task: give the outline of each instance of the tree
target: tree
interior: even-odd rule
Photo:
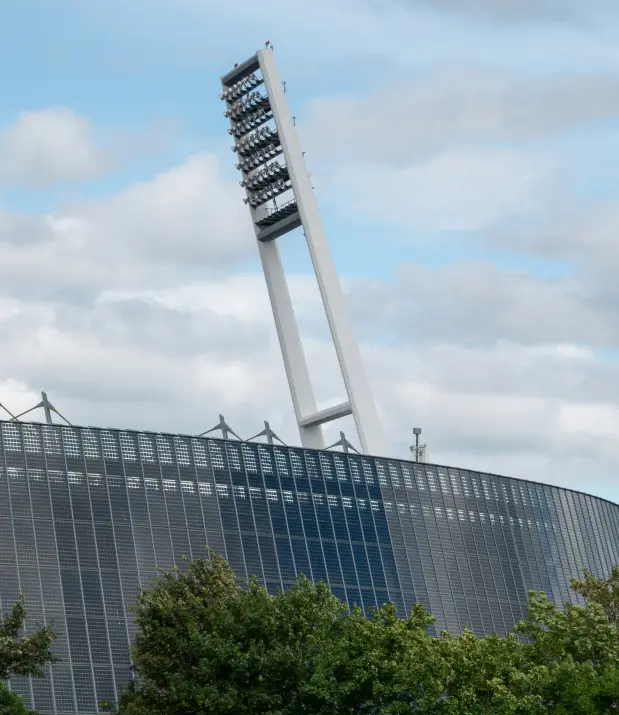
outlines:
[[[150,715],[194,715],[202,713],[233,713],[237,715],[253,715],[257,713],[304,713],[300,699],[301,685],[310,679],[314,662],[328,645],[333,626],[346,612],[346,607],[332,595],[324,584],[315,585],[302,577],[294,587],[275,597],[271,596],[253,579],[241,590],[232,570],[221,557],[211,553],[208,559],[199,559],[191,564],[185,574],[177,570],[164,574],[150,590],[143,590],[138,597],[136,616],[139,631],[132,649],[132,657],[138,679],[122,692],[118,711],[123,715],[146,713]]]
[[[457,637],[444,633],[436,639],[427,633],[433,618],[418,603],[405,620],[397,617],[395,606],[389,603],[366,617],[357,607],[350,611],[324,586],[300,577],[295,586],[272,597],[254,579],[241,589],[232,570],[222,558],[210,553],[209,558],[191,563],[186,572],[164,573],[151,589],[141,591],[135,611],[139,630],[132,652],[137,680],[122,691],[117,715],[335,715],[533,715],[578,713],[582,715],[619,712],[619,625],[609,617],[603,605],[592,600],[585,606],[571,604],[560,610],[542,594],[530,593],[528,617],[505,639],[494,634],[480,639],[469,629]]]
[[[43,677],[43,666],[57,660],[50,650],[52,644],[56,636],[51,627],[44,627],[28,635],[20,637],[27,612],[24,599],[20,597],[13,607],[10,613],[4,615],[0,621],[0,714],[5,715],[26,715],[27,711],[21,697],[9,691],[4,682],[14,676],[28,676]]]
[[[530,597],[528,618],[516,627],[515,631],[526,638],[522,648],[530,688],[538,693],[545,707],[544,711],[558,714],[578,713],[582,715],[617,712],[619,708],[619,645],[617,625],[609,620],[604,609],[599,603],[591,602],[587,606],[568,604],[562,610],[549,601],[545,595],[532,593]]]
[[[615,624],[619,624],[619,565],[613,565],[609,576],[605,579],[601,578],[597,578],[589,571],[585,569],[583,573],[583,578],[578,580],[574,579],[571,582],[571,589],[589,601],[599,604],[604,610],[609,620]]]
[[[322,715],[361,715],[367,713],[386,715],[415,712],[429,712],[444,691],[441,676],[446,676],[447,670],[435,646],[435,641],[426,631],[434,619],[417,603],[406,620],[398,618],[394,604],[386,604],[366,618],[358,607],[338,620],[331,632],[330,641],[316,659],[309,681],[302,683],[304,701],[310,712]]]
[[[272,597],[254,580],[241,590],[233,572],[222,558],[210,553],[209,559],[194,561],[185,573],[177,571],[167,573],[149,590],[140,592],[136,610],[138,632],[132,654],[137,680],[121,692],[118,715],[200,715],[208,713],[243,715],[335,715],[371,713],[394,714],[410,712],[411,704],[434,702],[440,693],[440,682],[434,675],[441,665],[433,661],[432,640],[426,630],[433,619],[418,605],[407,620],[397,618],[395,608],[389,603],[367,619],[357,607],[350,612],[322,583],[317,585],[302,576],[293,587]]]
[[[540,712],[541,698],[527,676],[527,662],[523,655],[522,644],[515,636],[500,637],[494,634],[479,639],[471,630],[466,629],[461,635],[454,636],[444,633],[434,642],[447,674],[442,679],[442,697],[438,698],[434,712],[450,715],[488,715],[492,713],[499,715],[532,714]]]

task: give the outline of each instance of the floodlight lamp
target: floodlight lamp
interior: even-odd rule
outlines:
[[[243,94],[259,84],[260,80],[253,74],[252,74],[224,90],[224,92],[220,95],[220,99],[230,101],[230,99],[238,98]]]
[[[260,189],[261,184],[258,182],[257,190],[252,192],[250,199],[250,204],[253,206],[257,206],[273,198],[286,191],[290,188],[284,179],[282,178]]]
[[[255,150],[251,152],[252,147],[244,139],[239,142],[238,152],[245,158],[238,163],[244,172],[257,167],[281,152],[281,148],[272,143],[268,144],[266,147],[261,142],[257,143]]]
[[[249,102],[245,102],[241,100],[230,107],[229,111],[232,118],[237,121],[245,118],[250,119],[264,115],[266,113],[268,106],[268,98],[264,97],[258,93],[256,93],[257,96]]]
[[[253,73],[246,77],[241,80],[231,87],[231,91],[237,92],[241,92],[259,85],[260,79]]]

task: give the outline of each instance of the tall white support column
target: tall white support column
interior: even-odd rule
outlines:
[[[317,408],[308,368],[288,287],[283,266],[276,241],[259,242],[258,246],[283,359],[301,439],[302,445],[307,448],[324,449],[325,445],[322,429],[319,424],[307,425],[302,424],[304,417],[316,413]]]
[[[322,222],[316,200],[273,53],[269,48],[257,53],[258,58],[282,146],[305,235],[326,314],[363,452],[381,456],[385,451],[385,441],[359,349]]]
[[[346,304],[320,215],[272,49],[268,48],[260,51],[222,78],[222,99],[226,100],[231,126],[230,133],[236,138],[235,151],[246,158],[239,162],[250,208],[299,429],[304,446],[324,447],[321,424],[352,414],[356,424],[362,453],[385,456],[385,441]],[[274,241],[299,226],[303,228],[348,397],[345,403],[318,412],[283,267]],[[268,168],[267,161],[278,153],[283,153],[287,165],[264,177],[256,167]],[[267,209],[270,198],[291,189],[295,199],[286,204]],[[256,128],[271,120],[275,123],[276,134],[261,135]],[[252,90],[263,84],[266,90],[266,97]],[[280,187],[268,194],[268,187],[276,185],[277,180]],[[251,139],[249,147],[246,143],[247,137]]]

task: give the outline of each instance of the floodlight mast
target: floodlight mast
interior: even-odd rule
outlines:
[[[233,149],[240,158],[237,167],[241,172],[254,227],[302,444],[305,448],[325,448],[322,424],[352,414],[355,421],[362,452],[366,454],[385,455],[384,437],[321,218],[272,49],[268,46],[222,77],[222,98],[227,103],[225,115],[231,122],[229,133],[236,139]],[[342,404],[318,411],[300,335],[276,239],[299,227],[303,229],[343,378],[348,400]],[[283,155],[285,166],[266,162],[279,155]],[[283,194],[288,200],[278,206],[275,198]],[[264,84],[265,94],[253,90]]]

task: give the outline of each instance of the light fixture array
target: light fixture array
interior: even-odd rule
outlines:
[[[230,102],[235,100],[241,97],[263,83],[263,80],[253,73],[247,77],[246,77],[231,87],[227,89],[220,95],[220,99]]]
[[[271,144],[279,147],[279,136],[271,127],[265,126],[257,130],[253,133],[241,139],[232,147],[232,151],[242,156],[248,156],[259,149],[266,147]]]
[[[254,72],[223,91],[219,97],[227,103],[224,115],[230,122],[229,134],[235,138],[235,145],[231,148],[239,157],[236,167],[243,175],[240,184],[248,192],[244,202],[255,209],[283,194],[291,189],[290,179],[287,167],[276,161],[267,163],[283,152],[277,130],[274,126],[265,126],[273,117],[268,95],[254,90],[265,82]],[[271,214],[279,212],[275,205],[268,213]],[[264,218],[263,214],[258,221]]]

